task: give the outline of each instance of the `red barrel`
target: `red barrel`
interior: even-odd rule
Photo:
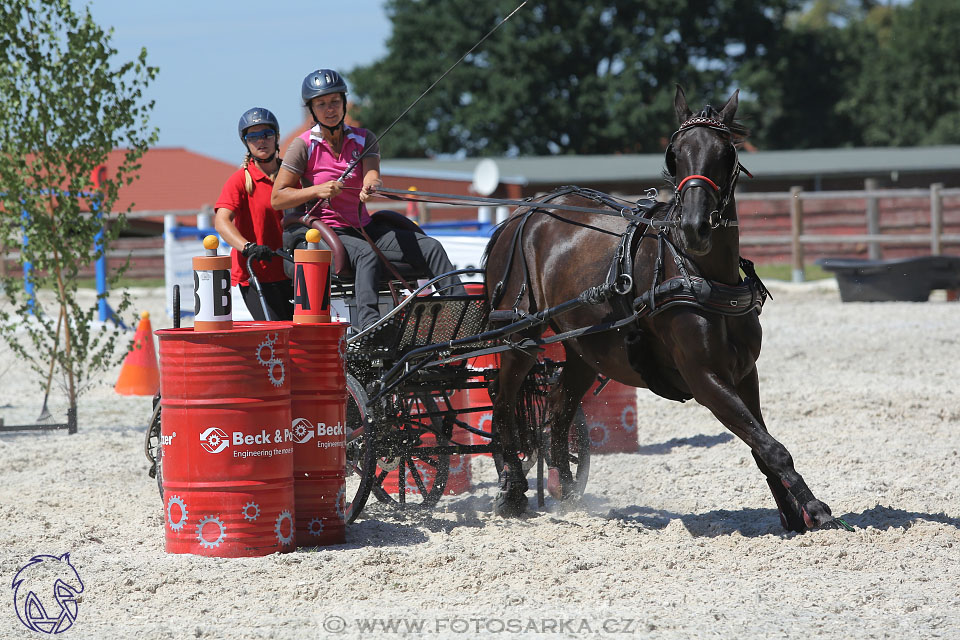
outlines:
[[[413,462],[419,476],[428,492],[433,490],[437,470],[432,466],[418,459],[414,459]],[[393,468],[384,478],[381,485],[383,490],[393,495],[399,495],[399,468]],[[421,494],[409,467],[404,463],[405,477],[404,486],[406,494]],[[423,446],[436,446],[436,437],[429,433],[424,433],[420,439]],[[450,465],[454,464],[452,459]]]
[[[296,546],[313,546],[345,543],[345,514],[346,380],[344,366],[345,334],[348,323],[293,324],[290,340],[290,352],[292,384],[291,413],[294,448],[293,471],[296,512]]]
[[[595,453],[632,453],[638,451],[637,414],[637,389],[612,380],[607,384],[597,396],[593,392],[597,385],[585,394],[581,405],[585,415],[591,441],[591,451]]]
[[[278,323],[249,323],[229,331],[197,332],[191,328],[158,330],[162,405],[161,442],[167,552],[223,557],[257,556],[294,550],[293,440],[290,425],[289,325]]]
[[[294,253],[295,262],[294,273],[294,321],[298,323],[329,323],[331,319],[330,308],[330,276],[332,252],[328,250],[312,249],[296,249]]]

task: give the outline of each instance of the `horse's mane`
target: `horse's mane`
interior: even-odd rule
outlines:
[[[726,125],[731,134],[731,142],[738,144],[743,142],[750,136],[750,130],[740,120],[734,119],[730,124]],[[719,120],[721,115],[712,105],[706,104],[698,115],[700,117],[704,117]]]

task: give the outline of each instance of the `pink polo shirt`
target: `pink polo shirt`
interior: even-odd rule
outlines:
[[[320,125],[316,125],[292,141],[285,155],[282,166],[300,177],[302,186],[306,187],[338,179],[352,162],[362,154],[365,148],[373,147],[365,157],[379,157],[379,144],[374,134],[362,128],[343,126],[343,143],[339,154],[335,154],[328,143],[322,137]],[[349,227],[366,226],[371,220],[365,206],[360,201],[359,194],[363,184],[362,160],[343,181],[343,191],[337,196],[313,213],[330,227]],[[311,209],[315,201],[306,204],[307,212]]]

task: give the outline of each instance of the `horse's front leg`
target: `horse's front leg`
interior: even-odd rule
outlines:
[[[786,448],[768,433],[760,415],[758,383],[756,368],[738,385],[733,385],[716,372],[701,366],[691,368],[684,376],[696,400],[708,409],[729,429],[749,446],[759,467],[766,477],[781,514],[784,527],[789,530],[800,532],[816,528],[850,528],[841,520],[833,517],[829,506],[815,497],[795,468],[792,456]]]
[[[795,496],[790,493],[780,477],[766,465],[756,451],[751,451],[757,465],[766,478],[768,485],[777,504],[782,526],[787,530],[801,533],[814,526],[808,512],[805,518],[804,509],[798,502]],[[737,393],[763,430],[767,430],[762,416],[760,404],[758,374],[755,366],[751,371],[737,386]],[[829,513],[831,509],[818,500],[817,502]],[[839,519],[838,524],[844,522]]]

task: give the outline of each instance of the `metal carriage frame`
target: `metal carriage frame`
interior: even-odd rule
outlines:
[[[471,361],[475,358],[511,348],[521,348],[534,355],[540,350],[532,344],[504,343],[504,339],[516,330],[530,326],[530,322],[513,323],[498,330],[488,330],[489,308],[485,294],[449,295],[431,289],[439,281],[452,275],[483,274],[481,270],[465,269],[438,276],[420,287],[370,328],[347,339],[346,355],[348,397],[347,418],[347,522],[355,520],[365,508],[377,510],[368,500],[370,495],[390,509],[432,508],[443,495],[449,477],[451,457],[490,453],[499,469],[502,463],[499,438],[494,429],[484,430],[469,424],[469,415],[492,411],[492,404],[466,406],[459,394],[485,389],[495,399],[498,368],[476,368]],[[517,417],[532,441],[532,454],[524,460],[525,471],[537,468],[538,505],[544,505],[544,491],[550,481],[550,426],[546,400],[563,364],[541,356],[524,384]],[[577,479],[577,491],[583,492],[589,473],[589,434],[582,412],[578,412],[570,437],[571,466]]]

